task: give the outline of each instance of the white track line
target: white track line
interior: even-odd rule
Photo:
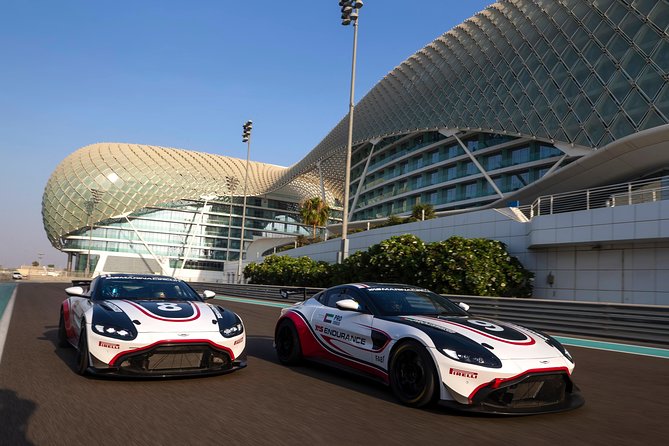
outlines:
[[[13,310],[14,303],[18,287],[16,286],[8,302],[1,319],[0,320],[0,363],[1,361],[5,342]]]

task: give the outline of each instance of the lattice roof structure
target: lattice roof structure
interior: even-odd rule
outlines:
[[[356,106],[353,139],[355,145],[390,136],[435,129],[474,130],[545,140],[566,151],[573,147],[584,153],[594,153],[632,134],[669,124],[669,2],[665,0],[503,0],[495,3],[424,47],[386,75]],[[244,161],[222,156],[150,146],[123,144],[96,144],[77,151],[62,162],[47,183],[43,201],[43,217],[48,236],[56,247],[58,238],[85,225],[89,216],[86,207],[94,198],[92,190],[106,191],[95,211],[107,218],[170,200],[196,198],[203,194],[230,194],[225,178],[243,178]],[[345,116],[305,158],[288,168],[252,162],[248,194],[253,195],[288,188],[301,198],[320,194],[320,171],[330,201],[342,197],[348,120]]]
[[[242,196],[245,173],[245,160],[193,151],[144,145],[111,143],[99,143],[84,147],[71,154],[57,166],[47,183],[43,197],[42,209],[44,225],[48,236],[54,246],[60,246],[60,238],[89,224],[89,218],[99,221],[124,215],[144,208],[182,200],[202,200],[201,196],[212,195],[220,197]],[[281,189],[281,193],[294,197],[299,200],[322,195],[319,178],[309,174],[294,178],[280,186],[280,180],[287,175],[288,168],[251,161],[249,165],[249,180],[246,193],[250,196],[262,195]],[[334,204],[335,197],[326,190],[326,202]]]

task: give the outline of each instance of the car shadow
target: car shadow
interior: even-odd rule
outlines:
[[[296,366],[284,366],[279,363],[273,343],[274,338],[267,336],[247,335],[247,343],[246,352],[249,357],[272,363],[287,368],[296,373],[319,380],[391,403],[402,405],[393,395],[389,387],[365,375],[354,373],[347,369],[342,369],[311,361],[305,361],[301,364]],[[50,342],[54,348],[54,352],[76,375],[76,349],[72,347],[60,347],[58,343],[58,326],[48,326],[40,339]],[[435,405],[431,405],[417,410],[422,410],[432,413],[465,417],[492,418],[499,418],[501,415],[462,412],[446,407]],[[145,382],[149,380],[207,379],[207,377],[189,376],[183,377],[154,378],[101,375],[85,375],[84,378],[95,380],[116,380]]]
[[[53,326],[46,326],[42,336],[38,340],[50,342],[54,348],[54,352],[58,357],[62,361],[74,372],[76,373],[75,363],[76,359],[76,349],[73,347],[63,347],[59,346],[58,337],[58,325]]]
[[[284,366],[280,364],[273,345],[274,339],[268,336],[247,336],[247,354],[251,357],[279,365],[287,368],[296,373],[316,379],[391,403],[402,405],[394,396],[390,388],[384,384],[368,376],[352,372],[347,369],[342,369],[311,361],[305,361],[299,365],[293,366]],[[503,415],[464,412],[434,404],[417,410],[423,410],[431,413],[471,418],[498,418]]]

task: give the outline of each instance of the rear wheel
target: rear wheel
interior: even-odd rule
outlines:
[[[302,356],[299,338],[297,331],[293,322],[288,319],[284,319],[279,324],[276,331],[275,340],[275,344],[278,358],[281,363],[285,365],[293,365],[297,364],[302,360]]]
[[[408,341],[397,347],[390,361],[390,385],[395,395],[403,404],[415,407],[422,407],[434,401],[437,395],[437,373],[431,356],[423,346],[413,341]]]
[[[60,315],[58,331],[58,346],[63,348],[68,347],[72,347],[68,340],[64,320],[64,316],[61,310]]]
[[[82,328],[79,339],[76,370],[78,374],[82,375],[86,375],[88,371],[89,363],[89,352],[87,342],[87,338],[85,324],[86,323],[82,322]]]

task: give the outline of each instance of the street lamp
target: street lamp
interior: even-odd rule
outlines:
[[[236,177],[232,176],[226,176],[226,182],[227,186],[230,193],[229,214],[229,218],[227,235],[226,254],[226,262],[229,261],[231,232],[232,225],[233,205],[233,201],[234,193],[239,185],[239,181]]]
[[[248,120],[243,126],[243,135],[242,142],[247,142],[247,156],[245,170],[245,175],[243,191],[243,206],[241,230],[240,245],[237,276],[238,276],[238,283],[241,283],[242,279],[242,261],[244,242],[245,219],[246,215],[247,194],[248,178],[248,174],[250,154],[251,133],[252,127],[252,121]]]
[[[340,0],[342,25],[346,26],[352,24],[354,29],[353,36],[353,42],[352,61],[350,91],[349,109],[348,132],[345,172],[344,196],[342,222],[342,232],[340,262],[342,262],[349,256],[349,241],[347,237],[348,225],[349,199],[350,177],[352,146],[353,118],[354,112],[354,95],[357,45],[358,21],[358,10],[363,7],[363,2],[359,0]]]
[[[85,269],[85,274],[87,277],[90,273],[91,265],[91,255],[92,235],[93,229],[92,216],[97,204],[101,202],[104,192],[100,190],[96,189],[90,189],[91,194],[91,198],[86,202],[86,207],[88,216],[89,224],[89,238],[87,259]]]

